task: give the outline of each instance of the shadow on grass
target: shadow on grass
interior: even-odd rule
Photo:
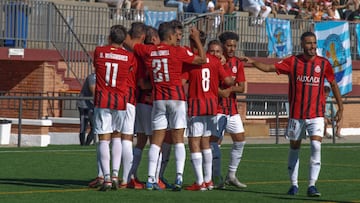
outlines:
[[[27,179],[0,179],[0,184],[3,185],[9,185],[28,186],[36,187],[61,188],[77,188],[82,186],[83,187],[87,187],[87,186],[89,182],[88,181],[78,180],[74,180],[54,179],[33,179],[29,178]]]
[[[279,193],[262,191],[257,191],[245,189],[240,189],[233,187],[226,187],[227,188],[222,190],[226,191],[231,192],[242,192],[247,193],[260,194],[265,196],[269,198],[280,200],[286,200],[294,202],[296,201],[305,202],[303,201],[322,202],[342,203],[352,203],[352,201],[344,201],[334,200],[324,199],[320,197],[310,197],[298,195],[294,196],[287,195],[287,194],[283,192]]]

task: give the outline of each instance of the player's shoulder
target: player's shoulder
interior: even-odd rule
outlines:
[[[326,58],[322,56],[317,55],[315,58],[315,60],[324,61],[327,63],[330,63],[330,61]]]

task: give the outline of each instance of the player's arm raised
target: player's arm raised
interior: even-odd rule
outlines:
[[[198,29],[194,26],[190,28],[190,35],[191,39],[193,39],[195,45],[198,51],[198,55],[196,55],[192,63],[193,64],[200,65],[205,64],[207,60],[206,57],[206,53],[201,42],[200,37],[200,33]]]

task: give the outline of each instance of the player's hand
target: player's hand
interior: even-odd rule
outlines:
[[[220,59],[222,65],[224,65],[226,63],[226,59],[224,55],[220,55],[219,59]]]
[[[338,129],[342,127],[341,126],[342,121],[341,123],[343,111],[342,110],[338,110],[336,113],[335,118],[336,122],[336,126]]]
[[[250,64],[254,62],[255,61],[247,57],[239,57],[241,61],[246,62],[244,63],[249,63]]]
[[[229,97],[232,91],[231,87],[226,89],[220,90],[219,91],[219,96],[226,98]]]
[[[194,40],[197,38],[198,40],[200,37],[200,33],[198,29],[197,30],[196,26],[192,26],[190,29],[190,35],[191,39],[195,39]]]

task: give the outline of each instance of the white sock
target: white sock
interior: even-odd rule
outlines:
[[[211,181],[212,177],[212,162],[213,158],[212,154],[211,149],[204,149],[203,151],[202,149],[203,162],[204,176],[204,180],[206,183]]]
[[[104,176],[101,166],[100,155],[99,142],[97,142],[96,145],[96,157],[98,172],[98,177],[102,177]]]
[[[142,158],[142,149],[136,148],[136,146],[133,150],[133,159],[132,168],[130,173],[131,173],[132,178],[136,178],[137,176],[137,170],[139,166],[140,162]]]
[[[126,140],[122,140],[122,154],[123,172],[123,182],[121,183],[128,183],[130,180],[130,171],[132,166],[133,156],[133,150],[132,141]]]
[[[159,181],[161,165],[162,161],[162,154],[160,151],[159,156],[159,158],[158,158],[156,171],[155,178],[157,182]]]
[[[316,140],[311,140],[311,152],[310,163],[309,182],[309,186],[315,186],[315,184],[318,179],[321,167],[321,142]]]
[[[288,164],[288,171],[290,180],[292,185],[298,187],[298,179],[299,161],[299,149],[291,149],[291,147],[289,151]]]
[[[200,185],[204,182],[203,172],[202,161],[202,153],[200,152],[194,152],[196,153],[191,153],[191,161],[195,174],[196,178],[196,182],[199,186]]]
[[[118,176],[118,172],[120,167],[122,154],[122,149],[121,138],[112,138],[112,148],[111,152],[112,156],[112,162],[113,176]]]
[[[219,146],[217,142],[212,142],[210,143],[212,152],[213,160],[212,159],[213,174],[214,178],[216,176],[221,176],[221,152]]]
[[[155,183],[156,179],[155,178],[157,164],[160,150],[160,147],[154,144],[151,144],[150,146],[149,153],[148,157],[149,155],[148,176],[148,182],[153,183]]]
[[[109,146],[110,142],[107,140],[100,140],[99,145],[99,153],[100,157],[101,168],[103,172],[104,176],[110,176],[110,151]]]
[[[184,169],[186,157],[186,152],[184,143],[178,143],[174,145],[175,156],[176,166],[176,174],[181,174],[181,176],[182,176]]]
[[[244,148],[244,146],[246,142],[244,141],[240,142],[234,142],[233,145],[231,152],[229,167],[228,172],[228,176],[231,178],[235,178],[236,176],[236,172],[241,160]]]
[[[162,155],[161,168],[160,166],[159,176],[162,177],[164,176],[164,173],[170,157],[171,147],[171,145],[167,143],[163,143],[161,147]]]

